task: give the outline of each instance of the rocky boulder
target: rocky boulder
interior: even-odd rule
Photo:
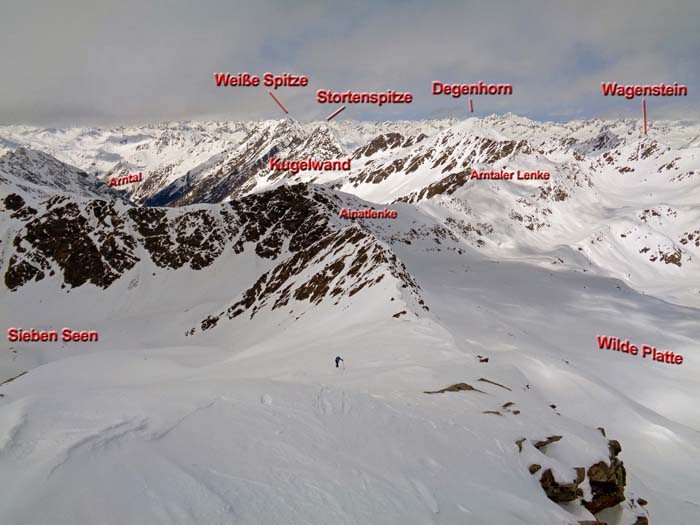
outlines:
[[[583,468],[576,468],[577,478],[572,482],[559,482],[555,479],[551,469],[547,468],[542,474],[540,479],[540,483],[548,498],[553,501],[559,503],[572,501],[584,495],[583,492],[579,486],[583,481],[585,477],[585,472]]]
[[[590,501],[582,501],[582,503],[591,513],[595,514],[607,508],[613,507],[625,500],[624,491],[626,483],[626,471],[623,462],[618,459],[618,455],[621,451],[621,446],[617,440],[609,441],[610,460],[609,464],[602,461],[595,464],[589,467],[587,472],[589,481],[591,487],[592,497]]]

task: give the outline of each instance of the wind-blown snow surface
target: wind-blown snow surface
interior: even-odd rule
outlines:
[[[400,279],[387,278],[354,294],[319,301],[291,300],[287,309],[264,306],[253,316],[221,317],[215,327],[203,331],[200,321],[225,310],[262,274],[279,262],[259,258],[249,246],[239,254],[228,244],[220,257],[203,269],[159,267],[139,248],[140,262],[103,290],[89,283],[62,290],[60,274],[1,293],[0,311],[9,326],[99,330],[99,344],[13,344],[1,361],[5,378],[29,371],[0,389],[0,524],[201,523],[572,524],[595,517],[576,503],[559,505],[549,500],[528,468],[533,462],[552,469],[559,480],[574,480],[574,470],[608,458],[608,440],[595,428],[604,426],[607,438],[620,440],[627,474],[626,502],[597,516],[610,525],[632,525],[638,515],[648,515],[651,524],[691,525],[700,517],[700,449],[699,310],[640,293],[571,246],[558,247],[546,231],[515,229],[516,223],[482,236],[465,227],[448,229],[448,218],[495,223],[498,204],[531,194],[535,185],[491,186],[465,188],[418,203],[396,203],[397,221],[360,223],[363,232],[403,263],[430,311],[424,311]],[[685,355],[682,366],[667,365],[597,347],[596,335],[609,335]],[[371,204],[351,195],[322,190],[338,206],[361,208]],[[641,288],[659,285],[659,274],[640,269]],[[15,223],[4,221],[1,247],[10,250]],[[478,390],[425,394],[463,381]],[[592,204],[566,187],[574,196],[564,203],[584,212]],[[299,278],[324,270],[328,259],[317,259]],[[562,439],[538,450],[532,442],[559,435]],[[341,231],[352,227],[335,216],[328,223]],[[667,283],[665,293],[681,295],[679,281]],[[673,198],[692,207],[692,197],[678,192]],[[498,192],[498,199],[479,204],[488,191]],[[334,368],[335,355],[345,357],[345,368]],[[550,228],[576,229],[574,220]],[[220,205],[201,205],[195,209],[216,211]],[[637,498],[649,500],[646,506],[633,505]],[[541,242],[541,251],[522,250]]]
[[[137,342],[152,335],[135,331],[127,321],[116,323],[135,343],[112,352],[82,352],[37,368],[2,388],[0,474],[3,486],[0,508],[4,523],[301,523],[575,523],[570,515],[548,500],[527,470],[529,462],[545,463],[544,455],[532,449],[521,455],[514,442],[522,436],[537,440],[556,433],[568,440],[559,469],[566,475],[568,465],[591,464],[604,457],[605,441],[593,427],[604,426],[608,435],[621,440],[629,478],[627,495],[645,497],[654,523],[689,524],[698,516],[698,413],[693,408],[698,391],[696,358],[686,351],[686,366],[673,368],[594,349],[593,333],[610,331],[683,348],[700,334],[688,328],[688,312],[616,288],[595,278],[584,281],[519,265],[509,268],[483,260],[457,276],[458,267],[443,268],[446,279],[429,278],[433,273],[423,268],[427,295],[435,294],[436,318],[413,321],[392,319],[389,308],[368,295],[341,312],[318,311],[279,334],[271,318],[246,323],[261,342],[241,348],[237,331],[224,331],[219,345],[142,349]],[[421,392],[465,380],[483,391],[429,396]],[[496,410],[511,401],[521,414],[485,415],[483,410]],[[332,368],[334,354],[345,356],[346,369]],[[498,382],[511,390],[476,381],[482,377]],[[658,332],[649,325],[663,321],[668,332]],[[472,353],[490,356],[489,363],[480,364]],[[577,294],[588,283],[583,302]]]

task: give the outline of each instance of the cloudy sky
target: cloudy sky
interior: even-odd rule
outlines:
[[[303,121],[323,118],[338,106],[316,103],[316,89],[375,91],[390,89],[412,92],[415,101],[409,105],[351,105],[339,118],[378,120],[467,116],[468,99],[431,95],[430,81],[512,83],[514,95],[474,97],[476,116],[509,111],[538,119],[557,120],[597,116],[639,115],[641,101],[601,95],[600,81],[642,84],[679,82],[688,86],[688,97],[662,97],[647,100],[651,118],[700,118],[700,0],[583,0],[432,0],[345,0],[341,1],[287,0],[3,0],[0,17],[0,124],[23,123],[41,125],[141,123],[191,119],[281,118],[282,112],[263,88],[216,88],[213,72],[247,72],[262,76],[265,72],[305,74],[311,79],[309,88],[282,88],[276,92],[295,118]]]

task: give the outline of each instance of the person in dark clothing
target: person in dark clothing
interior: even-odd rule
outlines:
[[[345,363],[341,356],[336,356],[335,361],[336,368],[338,368],[340,363],[341,362]]]

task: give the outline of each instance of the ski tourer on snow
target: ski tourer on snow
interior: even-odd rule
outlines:
[[[336,356],[335,361],[336,368],[338,368],[340,363],[341,362],[345,363],[341,356]]]

